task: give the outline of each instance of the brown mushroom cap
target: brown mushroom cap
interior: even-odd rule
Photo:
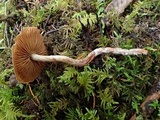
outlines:
[[[12,60],[14,68],[14,73],[15,71],[16,78],[19,82],[28,84],[28,83],[33,81],[38,77],[45,65],[45,63],[44,62],[34,61],[31,58],[31,54],[33,54],[46,55],[47,53],[45,46],[43,42],[43,38],[39,30],[35,27],[25,27],[22,32],[14,39],[15,43],[13,46],[12,51]]]

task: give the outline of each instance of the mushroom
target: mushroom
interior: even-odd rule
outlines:
[[[42,35],[40,33],[39,29],[38,29],[35,27],[27,27],[23,29],[23,30],[14,40],[15,43],[12,48],[12,61],[14,68],[14,72],[16,76],[16,79],[21,83],[27,84],[29,87],[30,92],[33,97],[34,97],[38,104],[40,104],[39,100],[35,96],[33,93],[29,83],[32,82],[38,77],[42,70],[45,66],[45,62],[62,62],[77,66],[83,66],[90,63],[94,58],[100,54],[105,53],[110,53],[126,55],[132,55],[145,54],[145,56],[148,52],[147,50],[136,48],[138,49],[130,49],[130,50],[119,48],[113,48],[109,47],[103,48],[98,48],[89,53],[85,58],[77,60],[66,56],[58,55],[52,55],[48,56],[47,53],[46,48],[44,44]]]
[[[45,62],[62,62],[77,66],[85,66],[85,65],[90,63],[94,58],[100,54],[105,53],[110,53],[126,55],[132,55],[145,54],[145,55],[149,52],[146,50],[137,48],[135,49],[130,49],[130,50],[119,48],[113,48],[109,47],[103,48],[98,48],[89,53],[85,58],[81,59],[74,59],[66,56],[58,55],[49,55],[48,57],[47,53],[46,48],[44,44],[42,35],[40,33],[39,29],[38,29],[35,27],[25,27],[22,32],[14,39],[15,43],[13,46],[12,51],[12,60],[14,68],[14,70],[17,80],[22,83],[28,84],[33,81],[38,77],[42,70],[45,66]]]
[[[14,72],[18,81],[21,83],[25,83],[27,84],[30,82],[34,81],[34,79],[38,77],[42,70],[45,66],[45,62],[42,62],[33,60],[32,55],[32,54],[47,55],[47,52],[45,46],[43,42],[43,38],[41,35],[39,30],[35,27],[27,27],[14,39],[15,43],[12,48],[12,61],[14,68]]]
[[[34,97],[38,104],[40,103],[38,99],[37,98],[33,93],[29,83],[33,81],[34,81],[34,79],[38,77],[42,70],[45,66],[45,63],[43,62],[38,61],[34,61],[31,57],[32,54],[47,55],[47,52],[43,42],[43,38],[40,34],[40,31],[35,27],[27,27],[14,39],[15,43],[12,48],[12,62],[14,66],[14,72],[16,76],[16,78],[20,83],[24,83],[28,85],[29,86],[29,90],[32,96]]]

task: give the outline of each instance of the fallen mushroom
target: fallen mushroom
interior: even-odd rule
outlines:
[[[137,48],[135,49],[130,49],[130,50],[119,48],[113,48],[109,47],[103,48],[98,48],[89,53],[85,58],[81,59],[73,59],[69,57],[60,55],[52,55],[48,56],[47,53],[45,46],[43,42],[43,38],[39,30],[35,27],[25,27],[22,32],[14,39],[15,43],[13,46],[12,51],[12,60],[16,77],[19,82],[27,84],[33,81],[38,77],[45,65],[45,62],[62,62],[77,66],[85,66],[85,65],[90,63],[95,57],[103,53],[110,53],[126,55],[132,55],[145,54],[145,55],[149,52],[146,50]]]
[[[47,52],[43,42],[43,38],[40,34],[39,30],[37,28],[33,27],[28,27],[26,28],[14,39],[15,43],[12,48],[12,62],[14,66],[14,72],[16,76],[16,78],[20,83],[24,83],[28,85],[29,87],[30,92],[33,97],[34,97],[38,104],[40,103],[36,96],[33,93],[31,88],[29,84],[31,82],[36,78],[38,77],[42,70],[45,66],[45,63],[43,62],[36,61],[32,60],[31,55],[37,53],[35,54],[43,55],[47,55]]]
[[[15,43],[12,48],[12,62],[14,67],[14,71],[17,79],[20,83],[24,83],[28,84],[28,83],[33,81],[34,79],[38,77],[45,65],[45,62],[34,61],[32,58],[32,54],[47,55],[47,52],[43,42],[43,38],[40,34],[40,32],[37,28],[33,27],[27,27],[14,39]]]
[[[47,53],[46,48],[43,42],[43,38],[39,30],[35,27],[25,27],[22,32],[14,39],[15,43],[12,48],[12,61],[14,68],[14,72],[16,76],[16,79],[21,83],[27,84],[29,87],[30,92],[33,97],[34,97],[38,104],[40,104],[39,100],[35,96],[32,91],[30,86],[29,83],[33,81],[38,77],[42,70],[45,66],[45,62],[62,62],[77,66],[83,66],[90,63],[94,58],[100,54],[105,53],[110,53],[126,55],[132,55],[145,54],[145,56],[148,52],[147,50],[141,49],[130,49],[130,50],[118,48],[113,48],[109,47],[103,48],[98,48],[89,53],[85,58],[77,60],[78,59],[73,59],[69,57],[60,55],[52,55],[48,56]]]

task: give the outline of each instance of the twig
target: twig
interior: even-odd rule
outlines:
[[[102,19],[107,27],[108,26],[110,25],[110,24],[108,16],[111,12],[111,14],[116,14],[118,17],[121,13],[125,12],[124,11],[133,0],[112,0],[107,6],[105,9],[105,13],[108,15],[106,16]]]
[[[150,110],[151,106],[149,106],[149,104],[156,100],[160,99],[160,80],[154,84],[150,91],[152,93],[149,94],[141,105],[140,107],[142,111],[143,115],[143,118],[144,116],[147,120],[147,118],[149,115],[149,113],[150,115],[152,111],[151,108]],[[129,119],[132,120],[136,120],[136,113]]]
[[[112,0],[107,6],[105,9],[106,14],[107,13],[113,11],[114,11],[118,14],[116,15],[119,15],[124,12],[124,11],[127,7],[133,0]]]
[[[96,96],[94,92],[93,97],[93,110],[95,108],[96,102],[95,96]]]
[[[44,34],[44,38],[45,37],[49,34],[56,31],[59,31],[59,29],[54,29],[52,30],[51,30]]]
[[[36,100],[39,105],[40,103],[38,99],[34,94],[31,88],[30,84],[28,84],[29,90],[34,99]],[[34,105],[39,106],[37,104]]]
[[[51,14],[49,14],[45,23],[44,27],[45,29],[50,18]]]

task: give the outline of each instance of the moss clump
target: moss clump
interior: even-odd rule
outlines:
[[[0,3],[0,20],[3,23],[0,23],[0,52],[1,56],[0,61],[0,115],[1,119],[11,120],[16,119],[40,119],[51,120],[55,119],[60,120],[66,119],[83,120],[93,119],[96,120],[103,120],[107,119],[120,120],[129,119],[136,111],[137,115],[137,119],[142,117],[143,115],[139,109],[139,107],[147,95],[149,90],[154,82],[159,79],[160,60],[159,39],[159,21],[160,4],[159,0],[149,1],[151,0],[138,1],[130,5],[123,14],[118,17],[109,14],[110,26],[105,26],[102,20],[105,16],[104,9],[109,2],[104,2],[100,0],[67,0],[31,1],[8,0]],[[77,59],[83,57],[89,52],[98,47],[102,47],[106,46],[126,48],[134,48],[139,47],[148,49],[151,52],[146,56],[132,56],[110,55],[101,55],[92,61],[90,65],[81,68],[60,63],[48,64],[37,81],[35,80],[31,85],[33,91],[40,101],[40,105],[36,106],[27,86],[20,84],[13,88],[8,87],[8,82],[10,77],[13,73],[13,67],[11,61],[11,47],[13,43],[13,39],[21,30],[24,26],[35,26],[40,29],[45,39],[45,44],[50,55],[51,54],[57,54],[66,55]],[[151,115],[148,118],[153,120],[159,118],[159,107],[155,101],[152,105],[155,112]],[[1,16],[5,16],[4,20]]]

